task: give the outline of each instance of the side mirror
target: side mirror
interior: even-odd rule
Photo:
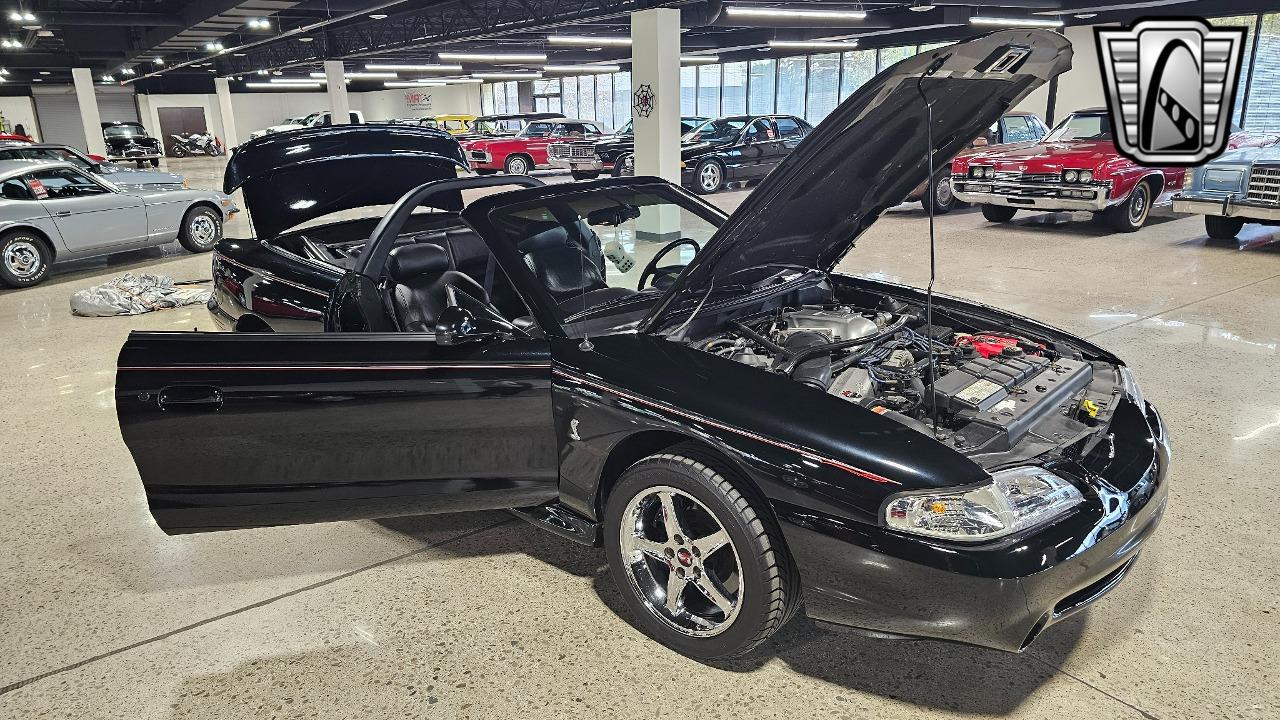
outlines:
[[[438,345],[449,346],[486,339],[490,333],[479,332],[475,318],[471,312],[464,308],[454,305],[450,305],[442,310],[435,326],[435,340]]]

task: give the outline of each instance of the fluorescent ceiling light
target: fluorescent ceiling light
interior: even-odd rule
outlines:
[[[394,64],[370,63],[365,65],[366,70],[377,71],[451,71],[456,72],[462,70],[462,65],[456,64]]]
[[[398,77],[397,73],[393,72],[364,72],[353,71],[344,73],[345,78],[391,78],[393,79]],[[308,75],[313,78],[327,78],[326,74],[322,72],[312,72]]]
[[[130,67],[126,67],[121,70],[122,74],[131,76],[135,74],[135,71]]]
[[[284,85],[290,84],[313,85],[318,85],[327,81],[323,80],[316,80],[305,78],[293,78],[277,77],[271,79],[269,83]]]
[[[481,79],[477,78],[443,78],[438,81],[447,84],[476,84],[485,82]]]
[[[439,60],[485,62],[545,62],[548,57],[544,54],[521,53],[517,54],[493,53],[442,53],[437,54]]]
[[[204,49],[209,52],[222,51],[225,47],[219,42],[210,42],[205,44]]]
[[[247,22],[247,26],[252,29],[269,29],[271,25],[267,19],[263,18],[250,18]]]
[[[842,41],[796,41],[770,40],[768,44],[771,48],[788,49],[811,49],[844,50],[856,48],[858,44],[856,40]]]
[[[719,57],[716,55],[684,55],[680,56],[680,62],[689,64],[710,63],[714,63],[719,61]]]
[[[279,90],[284,89],[300,89],[319,88],[321,83],[312,81],[308,83],[290,83],[254,82],[247,82],[245,87],[256,88],[267,88]]]
[[[730,16],[768,18],[780,18],[829,20],[864,20],[868,14],[864,11],[795,10],[779,8],[731,7],[724,8],[724,12]]]
[[[438,81],[434,82],[426,81],[387,81],[383,83],[385,88],[409,88],[432,87],[440,87],[446,84]]]
[[[542,73],[538,72],[514,72],[508,73],[494,72],[492,73],[472,73],[470,77],[481,79],[488,79],[492,80],[505,79],[515,80],[524,79],[537,79],[542,77]]]
[[[1036,27],[1060,27],[1064,24],[1061,20],[1051,19],[1008,18],[1002,17],[975,16],[969,18],[969,23],[974,25],[991,26]]]
[[[548,42],[555,44],[597,46],[629,46],[633,43],[630,37],[615,36],[602,37],[565,35],[552,35],[547,38]]]
[[[0,40],[0,48],[8,48],[13,49],[22,48],[23,44],[19,41],[7,38]]]
[[[908,9],[914,12],[926,12],[934,9],[935,6],[922,0],[915,0]]]
[[[606,73],[619,72],[622,68],[617,65],[545,65],[542,69],[547,72],[593,72]]]
[[[161,66],[165,65],[165,62],[163,58],[157,57],[158,58],[154,58],[153,63],[157,65]]]
[[[29,12],[14,11],[9,14],[9,19],[14,22],[33,22],[36,20],[36,16]]]
[[[298,38],[299,42],[309,43],[314,41],[314,37],[300,37]]]
[[[376,20],[382,20],[388,17],[387,14],[377,13],[368,15],[370,18]]]

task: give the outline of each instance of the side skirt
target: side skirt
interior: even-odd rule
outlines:
[[[557,501],[546,505],[509,509],[512,514],[534,525],[550,531],[562,537],[587,546],[599,546],[601,541],[600,532],[600,524],[585,518]]]

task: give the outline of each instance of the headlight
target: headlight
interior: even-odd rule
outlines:
[[[1093,177],[1093,173],[1088,170],[1083,170],[1079,172],[1079,181],[1082,183],[1088,183],[1092,181]]]
[[[976,178],[984,178],[988,176],[987,172],[988,168],[984,166],[972,166],[970,169],[970,176]]]
[[[1075,170],[1066,170],[1063,174],[1064,181],[1068,183],[1076,183],[1079,177],[1079,173]]]
[[[1132,397],[1141,410],[1145,413],[1145,398],[1130,369],[1125,366],[1120,366],[1119,371],[1122,385],[1126,393]]]
[[[1241,170],[1229,169],[1211,169],[1204,170],[1203,183],[1203,189],[1230,192],[1239,192],[1242,188],[1244,174]]]
[[[1027,466],[1000,471],[993,474],[991,483],[962,492],[916,492],[895,496],[885,505],[884,518],[887,527],[912,534],[961,542],[980,542],[1005,536],[1041,524],[1070,510],[1083,500],[1080,491],[1072,484],[1043,468]]]

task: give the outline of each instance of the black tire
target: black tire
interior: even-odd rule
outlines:
[[[696,446],[682,445],[640,460],[625,471],[609,495],[605,510],[605,547],[612,575],[640,629],[663,644],[694,659],[710,660],[742,655],[756,648],[792,618],[799,607],[800,583],[795,565],[786,549],[780,530],[752,489]],[[665,540],[648,544],[653,547],[664,544],[663,555],[623,548],[622,531],[625,517],[634,530],[629,539],[658,528]],[[688,527],[688,537],[667,537],[663,495],[670,499],[680,528]],[[674,573],[681,573],[680,590],[675,602],[678,612],[669,616],[665,598]],[[723,530],[730,541],[702,555],[696,544]],[[680,630],[680,617],[705,614],[721,617],[718,623],[704,619]],[[736,591],[721,582],[726,564],[737,569]],[[711,597],[716,594],[733,608],[731,612],[719,611]],[[641,518],[663,526],[640,528]],[[700,587],[713,580],[715,592],[703,591]],[[706,517],[718,525],[707,525]]]
[[[574,180],[587,180],[599,178],[600,172],[598,171],[587,171],[571,170],[571,175]]]
[[[49,246],[43,238],[29,231],[19,229],[0,235],[0,284],[14,288],[30,287],[41,283],[48,277],[53,260],[53,255]]]
[[[1241,230],[1244,224],[1244,220],[1240,218],[1232,218],[1206,215],[1204,218],[1206,231],[1209,237],[1217,239],[1234,239]]]
[[[137,169],[144,169],[146,164],[146,160],[137,160],[135,161]]]
[[[499,171],[495,169],[476,169],[475,172],[478,175],[487,176],[492,175],[496,175]]]
[[[210,144],[206,150],[206,154],[211,157],[217,156],[219,153],[218,149],[216,145]]]
[[[171,155],[176,158],[182,158],[186,156],[187,152],[184,146],[180,145],[174,145],[171,151]]]
[[[534,164],[529,156],[521,154],[513,154],[507,158],[504,164],[504,169],[507,174],[518,175],[528,175],[534,169]]]
[[[1013,207],[987,204],[982,204],[982,211],[984,218],[991,222],[996,222],[998,223],[1007,222],[1015,216],[1017,209]]]
[[[190,209],[183,218],[183,224],[179,236],[179,241],[184,248],[193,253],[200,253],[207,252],[213,249],[222,237],[223,224],[220,214],[210,207],[201,205]]]
[[[1126,200],[1104,211],[1104,216],[1112,229],[1121,232],[1135,232],[1141,228],[1149,215],[1150,206],[1153,198],[1150,183],[1144,180],[1134,187]]]
[[[933,202],[933,211],[935,215],[946,214],[956,207],[958,202],[951,189],[949,169],[935,176],[929,185],[926,196],[922,199],[926,212],[929,208],[929,203]]]
[[[712,194],[721,190],[725,187],[725,173],[724,166],[712,159],[708,159],[699,162],[695,167],[693,182],[693,189],[695,193],[702,195]]]
[[[159,167],[160,162],[158,158],[154,158],[149,161],[152,168],[153,167]]]
[[[620,156],[616,159],[612,172],[613,177],[634,176],[634,154],[628,153]]]

